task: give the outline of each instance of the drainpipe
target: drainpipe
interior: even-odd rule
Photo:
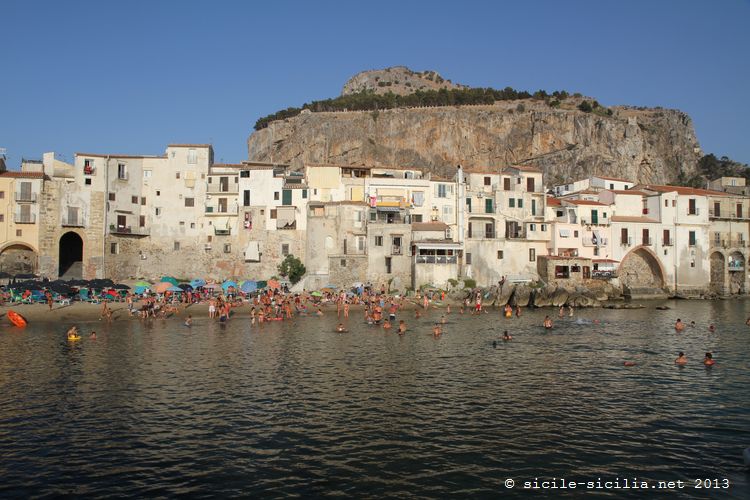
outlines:
[[[464,235],[464,216],[465,194],[464,174],[461,165],[457,165],[457,169],[456,180],[458,184],[456,192],[457,204],[456,210],[457,218],[457,223],[458,241],[463,251]],[[458,273],[460,277],[462,273],[463,258],[458,260]]]

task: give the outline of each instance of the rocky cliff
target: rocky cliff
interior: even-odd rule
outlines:
[[[390,92],[401,95],[409,94],[418,90],[463,89],[468,87],[448,81],[434,71],[415,72],[404,66],[397,66],[378,70],[372,70],[360,72],[348,80],[342,89],[342,95],[347,95],[365,91],[369,91],[380,94]]]
[[[603,109],[587,113],[577,109],[581,99],[569,98],[554,108],[542,100],[499,101],[492,105],[437,107],[373,111],[313,113],[307,110],[292,118],[272,122],[268,128],[254,132],[248,139],[249,160],[284,163],[299,160],[310,163],[358,164],[426,167],[439,174],[452,175],[456,165],[497,169],[513,164],[533,165],[543,169],[547,186],[597,174],[647,183],[665,183],[675,181],[680,171],[692,176],[702,154],[689,116],[677,110],[612,107],[610,115]]]

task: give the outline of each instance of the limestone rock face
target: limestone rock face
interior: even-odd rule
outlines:
[[[466,88],[466,86],[446,80],[434,71],[415,72],[404,66],[397,66],[378,70],[371,70],[360,72],[348,80],[342,89],[342,95],[347,95],[365,91],[370,91],[380,95],[390,92],[400,95],[410,94],[418,90],[424,91],[446,89],[459,89]]]
[[[676,180],[680,171],[692,176],[702,154],[689,116],[677,110],[612,107],[613,114],[584,113],[568,102],[559,108],[551,108],[543,100],[499,101],[492,105],[421,108],[347,112],[305,112],[295,117],[270,123],[268,127],[255,132],[248,139],[249,160],[283,163],[299,162],[381,166],[405,166],[426,168],[439,175],[453,176],[456,165],[499,170],[511,164],[534,165],[545,172],[545,184],[549,186],[598,174],[621,178],[643,183],[667,183]]]

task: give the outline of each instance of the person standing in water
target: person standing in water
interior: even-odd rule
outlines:
[[[687,363],[687,359],[684,353],[685,352],[679,352],[678,356],[675,360],[675,364],[680,365],[684,365]]]
[[[543,325],[545,329],[550,329],[554,326],[553,325],[551,318],[547,315],[544,320]]]

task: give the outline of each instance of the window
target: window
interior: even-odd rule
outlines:
[[[534,223],[530,224],[529,225],[528,229],[533,232],[536,231],[536,224],[532,224]]]
[[[696,232],[694,231],[689,231],[689,246],[695,246],[696,244]]]
[[[243,206],[246,206],[244,207],[250,206],[250,190],[244,190],[243,193]]]
[[[152,171],[150,170],[144,170],[143,172],[143,176],[144,180],[146,180],[150,179],[152,175]]]
[[[605,212],[602,213],[602,218],[605,219],[607,218],[607,213]]]
[[[307,189],[303,189],[302,192],[302,199],[307,199],[308,195],[308,191]]]
[[[146,219],[144,215],[140,215],[139,218],[139,227],[145,227],[145,223]]]
[[[453,186],[449,184],[444,184],[436,184],[435,189],[435,196],[438,198],[447,198],[448,196],[453,194]]]
[[[141,205],[144,206],[146,205],[146,197],[141,197]]]
[[[277,217],[277,209],[271,209],[270,212],[270,218],[272,219],[276,219]]]
[[[374,245],[377,246],[383,246],[383,237],[381,236],[375,236],[374,241]]]
[[[545,224],[541,224],[541,230],[542,232],[546,232],[547,228],[547,225]]]
[[[179,251],[180,249],[180,242],[176,241],[175,240],[173,247],[174,251]]]
[[[128,178],[127,172],[127,168],[126,164],[118,163],[118,179],[123,180],[127,180]]]
[[[365,248],[365,236],[357,236],[356,241],[357,246],[357,250],[360,252],[364,252]]]
[[[621,228],[621,245],[626,246],[628,243],[628,229],[626,228]]]
[[[375,211],[371,211],[370,214],[370,222],[376,222],[377,218],[377,214]]]
[[[503,181],[503,189],[506,191],[510,191],[511,189],[511,185],[510,178],[504,178]]]
[[[362,211],[357,210],[357,211],[354,212],[354,218],[355,222],[361,222],[362,220]]]
[[[240,171],[240,177],[243,178],[249,178],[250,176],[250,172],[247,170],[242,170],[244,171]]]
[[[690,198],[688,204],[688,215],[694,215],[697,213],[696,206],[696,199],[692,198]]]
[[[176,171],[175,176],[176,174],[176,179],[180,179],[181,174],[180,171]]]
[[[189,149],[188,152],[188,156],[187,160],[188,164],[197,164],[197,153],[196,149]]]
[[[110,253],[113,254],[119,254],[118,243],[111,243],[110,246]]]
[[[393,236],[392,239],[392,245],[395,247],[401,247],[402,243],[402,237],[400,236]]]
[[[131,196],[131,202],[134,204],[138,204],[138,196]]]
[[[501,260],[502,259],[504,258],[504,251],[502,250],[498,250],[497,253],[497,259]]]
[[[421,214],[416,214],[412,215],[412,222],[416,223],[420,223],[423,222],[423,215]]]
[[[185,222],[183,221],[179,221],[179,226],[183,226],[184,228]]]
[[[191,223],[190,226],[191,229],[195,229],[195,223]]]
[[[114,192],[110,192],[108,196],[109,201],[115,201],[116,199],[115,193]]]
[[[614,184],[610,183],[610,190],[614,190]]]
[[[470,253],[466,253],[466,265],[471,265],[472,261],[472,254]]]
[[[231,245],[230,243],[226,243],[223,245],[223,249],[224,253],[231,253]]]
[[[279,192],[274,192],[274,200],[277,201],[279,200]]]
[[[0,214],[0,222],[4,222],[4,214]]]
[[[574,230],[574,237],[577,238],[579,237],[579,232],[578,230]]]
[[[282,244],[281,247],[281,252],[283,256],[285,256],[289,255],[289,244]]]
[[[515,208],[515,199],[513,198],[509,198],[508,203],[509,201],[509,208]]]
[[[667,207],[669,206],[669,200],[666,200],[665,198],[664,202],[664,206]]]
[[[536,260],[536,251],[534,248],[530,248],[529,251],[529,261],[531,262],[535,262]]]
[[[599,251],[599,247],[598,246],[594,246],[596,247],[593,247],[593,254],[594,256],[598,256],[600,255]]]
[[[160,192],[158,189],[156,192],[156,196],[160,196]]]
[[[4,191],[0,191],[0,199],[4,199],[5,197],[5,193]]]
[[[484,185],[486,186],[490,186],[491,184],[491,178],[486,176],[484,178]]]
[[[155,210],[155,214],[156,216],[160,216],[161,214],[161,207],[156,207]]]
[[[564,216],[564,212],[561,210],[557,210],[556,212],[556,216],[558,217],[562,217]]]
[[[466,199],[466,208],[468,213],[471,213],[472,211],[472,206],[471,199],[472,198],[468,197]]]
[[[17,229],[16,232],[16,237],[22,237],[22,231],[21,229]]]
[[[92,183],[90,178],[86,178],[85,181],[85,185],[91,185]]]
[[[523,208],[523,199],[518,199],[517,203],[517,207],[519,208]]]
[[[340,266],[342,267],[346,267],[346,259],[340,259]]]
[[[186,198],[188,197],[184,198],[185,206],[186,207],[194,207],[194,198]]]
[[[485,213],[494,213],[494,200],[491,198],[486,198],[485,201]]]
[[[453,214],[452,210],[453,206],[445,205],[447,206],[443,206],[443,222],[444,222],[451,219]]]
[[[672,206],[673,208],[676,207],[676,201],[674,198],[672,201]]]

